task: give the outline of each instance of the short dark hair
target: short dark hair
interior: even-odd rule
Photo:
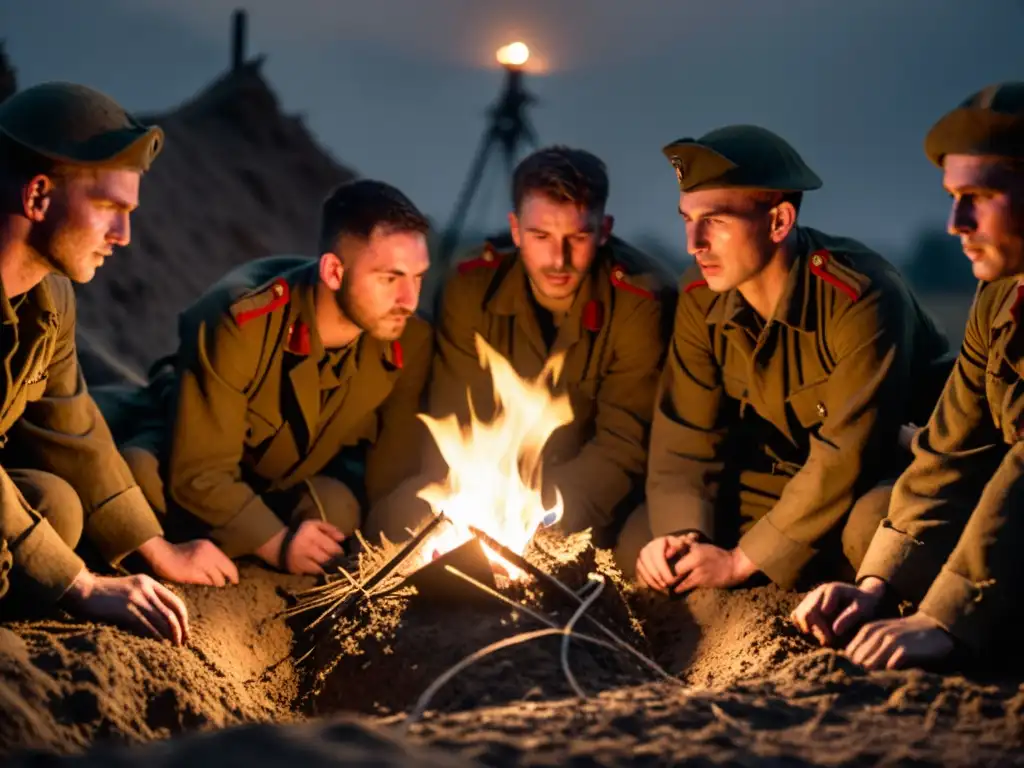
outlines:
[[[530,193],[540,193],[557,202],[570,202],[582,206],[591,211],[604,209],[609,195],[609,180],[604,162],[594,155],[586,151],[558,145],[536,151],[521,161],[513,173],[513,202],[515,210],[519,211],[526,195]]]
[[[319,246],[321,253],[334,250],[340,237],[345,234],[367,240],[376,227],[380,227],[388,233],[403,232],[416,232],[426,234],[430,228],[429,220],[400,190],[384,182],[368,179],[359,179],[344,183],[334,189],[324,202],[322,208]]]

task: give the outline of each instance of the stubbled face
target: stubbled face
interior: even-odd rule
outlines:
[[[949,234],[959,236],[965,254],[971,262],[974,276],[979,280],[990,281],[1012,276],[1024,276],[1024,166],[1016,165],[1000,158],[960,155],[947,155],[943,160],[944,176],[943,182],[953,201],[947,225]]]
[[[29,235],[29,243],[51,269],[78,283],[88,283],[116,246],[126,246],[130,241],[130,215],[138,206],[141,175],[137,172],[124,170],[100,170],[74,173],[56,180],[46,197],[46,206],[42,220],[34,224]]]
[[[538,192],[525,195],[518,212],[509,214],[510,229],[535,295],[541,304],[564,304],[573,298],[596,256],[599,247],[605,243],[610,235],[612,220],[599,210],[594,211],[570,202],[560,202]]]
[[[718,293],[737,288],[760,274],[771,260],[777,244],[771,237],[771,204],[765,201],[765,193],[744,189],[715,189],[684,193],[680,195],[679,211],[685,223],[688,252],[695,258],[710,289]]]
[[[429,254],[425,235],[417,232],[383,232],[378,226],[366,240],[342,235],[339,250],[343,255],[344,271],[340,288],[335,294],[339,306],[345,316],[365,332],[380,340],[390,341],[398,339],[403,333],[409,317],[414,314],[418,305],[423,277],[429,266]]]

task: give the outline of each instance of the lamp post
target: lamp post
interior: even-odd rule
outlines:
[[[527,106],[537,100],[523,88],[523,68],[529,58],[529,49],[523,42],[514,42],[497,50],[497,59],[506,71],[504,87],[501,95],[489,111],[489,122],[457,201],[455,208],[443,235],[439,253],[439,261],[446,267],[458,243],[471,203],[486,169],[493,150],[499,146],[504,159],[506,177],[511,178],[520,145],[525,140],[535,147],[537,143],[536,134],[529,122],[525,112]]]

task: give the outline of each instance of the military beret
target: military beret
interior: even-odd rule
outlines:
[[[19,91],[0,103],[0,132],[14,142],[55,161],[84,166],[146,171],[163,146],[165,133],[157,126],[146,126],[138,121],[109,96],[82,85],[62,82],[48,82]]]
[[[803,191],[816,189],[822,186],[821,180],[807,165],[791,145],[769,130],[754,125],[732,125],[713,130],[698,139],[683,138],[666,145],[662,151],[675,168],[681,191],[686,192],[719,188],[747,188],[786,191]]]
[[[1008,82],[991,85],[973,94],[935,123],[925,138],[925,152],[933,163],[940,167],[946,154],[985,155],[1024,159],[1024,82]]]

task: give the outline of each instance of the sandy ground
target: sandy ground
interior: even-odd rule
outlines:
[[[785,617],[798,597],[770,587],[734,592],[706,591],[678,601],[651,600],[621,583],[604,554],[572,542],[561,547],[547,567],[575,589],[593,572],[603,573],[607,583],[592,615],[676,677],[669,683],[622,655],[572,644],[569,664],[588,698],[576,699],[564,679],[557,640],[538,641],[500,651],[452,679],[420,719],[408,717],[425,688],[452,664],[490,642],[541,627],[532,618],[489,599],[460,608],[407,593],[348,614],[334,639],[321,642],[312,658],[299,667],[290,659],[295,630],[309,622],[275,618],[289,595],[314,583],[245,565],[241,585],[229,589],[177,588],[192,610],[193,642],[185,649],[134,637],[112,628],[60,620],[7,624],[0,633],[0,744],[10,766],[53,765],[75,754],[74,764],[223,765],[671,765],[687,759],[702,764],[855,765],[1024,765],[1024,687],[1015,679],[984,682],[922,672],[865,673],[834,652],[815,648],[797,635]],[[563,598],[535,584],[505,590],[523,603],[565,621],[571,613]]]

